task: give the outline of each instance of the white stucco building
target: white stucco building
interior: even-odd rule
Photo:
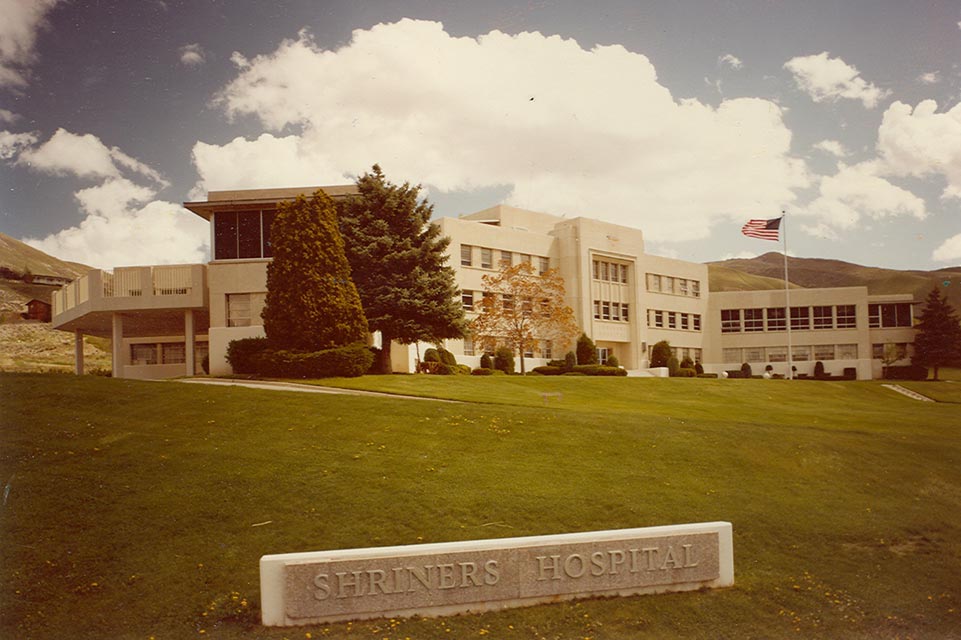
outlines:
[[[652,345],[667,339],[680,359],[689,357],[710,372],[737,369],[747,361],[757,373],[770,365],[776,373],[787,374],[789,340],[791,359],[799,374],[812,374],[816,362],[821,360],[827,372],[839,375],[846,369],[855,369],[858,379],[879,378],[884,345],[893,344],[907,356],[913,339],[913,300],[910,294],[869,296],[865,287],[790,290],[790,305],[783,290],[731,292],[708,291],[708,266],[644,253],[643,231],[583,217],[567,218],[500,205],[474,214],[436,220],[450,240],[450,265],[454,268],[465,311],[470,317],[483,292],[482,275],[496,272],[503,265],[529,261],[538,272],[556,267],[566,282],[567,300],[580,327],[596,342],[602,360],[614,354],[627,370],[647,369]],[[266,293],[266,266],[271,258],[270,229],[277,203],[316,188],[210,192],[206,201],[185,203],[185,207],[211,222],[212,259],[208,264],[119,268],[111,272],[93,271],[54,294],[53,327],[76,333],[78,371],[82,371],[82,335],[113,337],[113,369],[117,377],[151,378],[193,375],[206,355],[213,375],[231,372],[224,357],[230,340],[263,335],[260,316]],[[528,368],[562,356],[571,346],[539,341],[529,352]],[[462,363],[477,367],[481,354],[470,338],[448,341],[447,346]],[[414,370],[415,347],[394,345],[392,360],[395,371]],[[322,187],[334,199],[350,196],[354,186]]]

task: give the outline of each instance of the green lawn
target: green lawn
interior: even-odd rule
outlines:
[[[916,402],[871,382],[794,382],[749,380],[382,376],[335,384],[480,402],[455,404],[53,375],[0,374],[0,480],[5,490],[0,518],[0,638],[471,638],[941,638],[961,635],[961,415],[956,404]],[[710,592],[595,600],[444,619],[387,621],[282,629],[259,628],[258,559],[262,554],[596,530],[713,520],[733,522],[736,587]]]

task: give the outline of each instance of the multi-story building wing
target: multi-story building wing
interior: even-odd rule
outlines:
[[[688,357],[712,373],[737,368],[747,361],[757,373],[770,366],[775,373],[788,374],[789,361],[799,374],[810,375],[819,360],[830,374],[853,370],[860,379],[878,378],[883,361],[910,357],[914,302],[910,294],[869,296],[865,287],[798,289],[770,291],[709,292],[707,265],[645,254],[642,231],[585,217],[567,218],[500,205],[480,212],[436,221],[450,241],[448,252],[468,318],[477,313],[484,291],[483,275],[527,261],[537,273],[556,268],[566,283],[566,300],[582,330],[595,341],[602,362],[614,355],[628,371],[647,370],[653,344],[667,339],[679,360]],[[113,337],[113,372],[119,377],[151,378],[193,374],[207,355],[211,375],[230,373],[225,353],[231,340],[263,335],[261,315],[266,295],[266,268],[271,258],[270,230],[278,202],[317,190],[299,188],[210,192],[206,201],[185,203],[185,207],[211,222],[211,260],[209,264],[119,268],[110,273],[96,270],[54,294],[54,327],[77,334],[78,371],[82,371],[82,339],[85,334]],[[541,338],[528,349],[529,368],[563,356],[573,345],[557,345]],[[477,367],[484,348],[471,338],[446,342],[460,362]],[[394,344],[391,358],[395,371],[414,370],[417,348]],[[355,193],[353,186],[322,187],[334,199]]]

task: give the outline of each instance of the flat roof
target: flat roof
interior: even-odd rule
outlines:
[[[209,191],[206,201],[184,202],[183,207],[208,220],[212,214],[218,211],[232,211],[248,209],[253,207],[276,204],[277,202],[294,199],[300,195],[309,195],[319,190],[323,191],[332,198],[337,199],[346,197],[357,193],[356,185],[312,186],[282,188]]]

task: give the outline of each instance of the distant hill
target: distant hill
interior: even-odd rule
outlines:
[[[63,261],[47,254],[5,234],[0,233],[0,267],[6,267],[22,274],[26,268],[35,275],[50,275],[67,277],[74,279],[86,273],[92,268],[78,263]]]
[[[923,301],[935,285],[944,292],[956,309],[961,309],[961,266],[950,267],[932,271],[914,270],[899,270],[859,265],[838,260],[788,257],[788,271],[791,284],[804,288],[866,286],[870,294],[910,293],[918,301]],[[711,291],[723,291],[774,288],[782,288],[784,268],[783,254],[775,252],[769,252],[752,259],[733,259],[708,263],[710,279],[709,286]],[[730,272],[746,274],[740,280]],[[751,281],[748,276],[761,279]]]

